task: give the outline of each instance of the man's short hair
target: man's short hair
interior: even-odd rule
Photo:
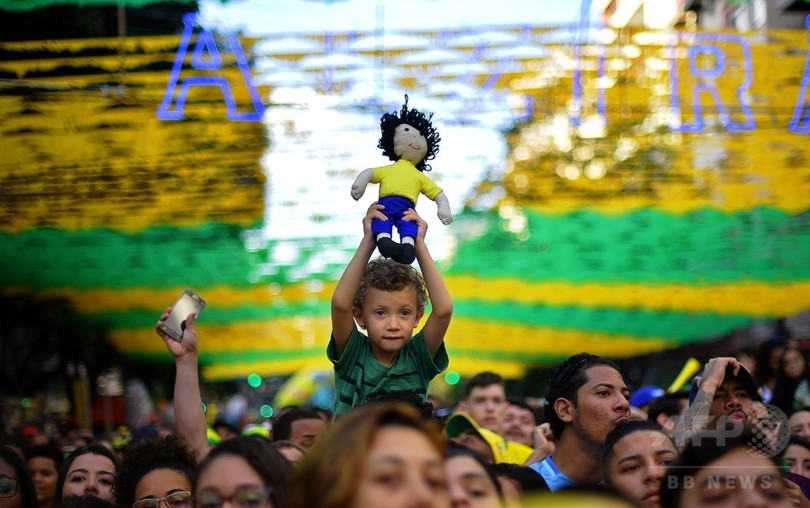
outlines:
[[[464,389],[465,399],[468,398],[473,389],[485,387],[495,384],[504,387],[504,379],[497,373],[489,371],[482,371],[471,377],[465,384]]]
[[[284,440],[289,440],[292,434],[292,426],[293,422],[301,420],[320,420],[322,419],[319,413],[311,409],[303,408],[293,408],[285,412],[273,423],[272,438],[273,442]]]
[[[608,366],[620,372],[618,365],[611,360],[595,355],[583,352],[572,356],[556,366],[552,371],[545,399],[544,411],[546,419],[549,423],[554,436],[558,439],[560,438],[565,424],[558,416],[554,407],[556,400],[564,398],[570,401],[576,406],[578,389],[587,382],[586,370],[595,366]]]
[[[681,414],[686,406],[688,406],[689,392],[681,390],[675,392],[666,394],[652,401],[647,412],[649,421],[656,421],[659,415],[664,414],[671,417]],[[682,401],[688,402],[683,406]]]

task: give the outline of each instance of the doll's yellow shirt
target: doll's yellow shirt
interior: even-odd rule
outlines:
[[[379,198],[393,195],[407,197],[415,204],[420,193],[433,200],[443,191],[432,180],[419,170],[409,161],[401,159],[390,165],[372,168],[374,175],[371,183],[380,183]]]

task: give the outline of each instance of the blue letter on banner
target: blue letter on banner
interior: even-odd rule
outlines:
[[[232,121],[261,121],[264,111],[264,107],[259,93],[253,84],[249,66],[236,35],[228,32],[227,38],[229,49],[233,55],[253,105],[254,111],[240,113],[236,109],[236,103],[228,80],[222,75],[189,77],[181,81],[180,76],[197,15],[190,13],[183,16],[184,29],[162,102],[157,111],[158,118],[165,120],[179,120],[183,118],[185,103],[189,89],[193,86],[213,86],[221,89],[226,106],[226,117]],[[222,60],[213,37],[209,31],[203,29],[199,34],[191,57],[191,67],[197,71],[217,72],[222,68]],[[177,90],[177,98],[173,98]]]
[[[808,49],[807,58],[803,72],[799,92],[794,109],[794,114],[789,124],[790,131],[797,134],[810,134],[810,105],[805,102],[808,98],[808,86],[810,83],[810,49]],[[806,18],[806,28],[810,31],[810,14]],[[808,43],[810,43],[810,37],[808,37]]]
[[[671,130],[683,132],[702,132],[705,127],[701,97],[701,93],[708,92],[714,100],[722,125],[734,132],[754,130],[755,122],[745,95],[752,83],[751,51],[747,42],[741,36],[722,34],[695,34],[695,41],[704,41],[708,43],[694,43],[687,48],[689,72],[698,81],[692,88],[692,108],[694,116],[694,123],[670,124]],[[722,101],[716,86],[712,83],[721,76],[726,68],[726,60],[724,52],[716,43],[737,43],[742,49],[744,57],[743,67],[744,77],[742,82],[736,89],[736,95],[739,107],[745,118],[743,122],[732,121],[728,108]],[[679,118],[681,114],[678,90],[677,61],[673,47],[672,56],[671,89],[671,105],[674,118]],[[712,68],[700,69],[697,64],[698,56],[709,55],[714,58],[715,63]]]

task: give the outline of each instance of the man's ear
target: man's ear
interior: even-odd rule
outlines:
[[[353,311],[353,316],[355,320],[360,328],[365,329],[365,322],[364,322],[361,309],[354,307],[353,306],[352,313]]]
[[[569,400],[562,397],[557,399],[554,403],[554,408],[555,412],[560,419],[565,423],[570,423],[573,421],[575,408],[573,403]]]
[[[457,411],[467,413],[467,406],[465,401],[463,400],[462,400],[457,403],[456,408]]]

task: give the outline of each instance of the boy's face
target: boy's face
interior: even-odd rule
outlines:
[[[354,308],[354,316],[359,325],[366,329],[371,345],[372,352],[377,360],[382,363],[390,365],[397,353],[411,337],[424,312],[418,311],[417,306],[416,293],[413,287],[405,287],[399,290],[382,290],[375,288],[369,288],[364,298],[362,309]]]

